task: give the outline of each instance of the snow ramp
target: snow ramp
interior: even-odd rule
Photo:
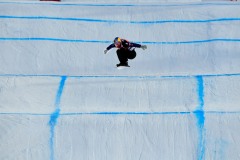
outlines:
[[[80,3],[20,2],[0,1],[0,8],[0,122],[0,160],[67,160],[166,160],[239,160],[240,140],[239,134],[240,128],[240,54],[240,34],[239,30],[240,20],[240,7],[238,3],[228,2],[160,3],[111,3],[107,2],[95,3]],[[122,70],[114,68],[118,61],[114,48],[104,55],[103,51],[117,36],[124,38],[137,43],[147,45],[147,50],[136,48],[137,56],[134,60],[129,60],[130,68]]]

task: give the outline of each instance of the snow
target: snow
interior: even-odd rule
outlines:
[[[239,31],[240,19],[239,2],[175,2],[171,1],[158,3],[153,1],[147,3],[143,1],[108,2],[103,0],[98,2],[78,1],[49,2],[27,1],[0,1],[0,6],[0,123],[0,160],[6,160],[41,160],[45,159],[54,160],[77,160],[81,159],[100,160],[156,160],[160,159],[169,160],[235,160],[239,159],[240,141],[239,133],[240,129],[240,82],[240,35]],[[134,42],[147,45],[147,50],[136,49],[137,57],[133,60],[129,60],[130,68],[119,70],[115,67],[118,61],[114,48],[105,55],[103,51],[116,36],[122,37]]]

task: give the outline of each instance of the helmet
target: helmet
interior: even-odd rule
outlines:
[[[114,39],[114,43],[117,48],[120,48],[121,46],[121,38],[117,37]]]
[[[114,42],[114,43],[118,41],[121,41],[120,37],[115,37]]]

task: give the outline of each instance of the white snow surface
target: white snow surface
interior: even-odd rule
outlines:
[[[0,148],[0,160],[7,160],[182,160],[240,160],[240,155],[240,53],[240,4],[236,2],[212,2],[164,3],[135,1],[110,2],[106,1],[96,2],[56,2],[0,1]],[[136,43],[147,45],[147,51],[136,47],[137,57],[133,60],[129,60],[130,68],[119,70],[114,66],[119,62],[114,48],[105,55],[103,51],[118,36]]]

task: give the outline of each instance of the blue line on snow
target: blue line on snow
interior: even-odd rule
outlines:
[[[203,78],[202,76],[198,76],[196,77],[197,81],[197,86],[198,96],[199,106],[197,108],[194,112],[195,115],[197,119],[198,133],[199,138],[198,139],[198,160],[203,160],[205,155],[205,130],[204,126],[205,122],[204,109],[204,91]]]
[[[69,112],[61,113],[57,111],[59,110],[55,110],[55,112],[50,114],[46,113],[20,113],[14,112],[16,113],[11,112],[11,113],[4,112],[0,113],[0,115],[13,115],[30,116],[49,116],[53,115],[53,117],[62,116],[70,116],[87,115],[174,115],[193,114],[197,115],[198,113],[202,113],[197,111],[191,112],[154,112],[120,112],[122,111],[116,112],[106,112],[108,111],[102,112]],[[205,111],[204,114],[240,114],[240,111]],[[54,124],[54,121],[53,122]]]
[[[162,115],[167,114],[189,114],[192,112],[81,112],[83,113],[79,112],[75,112],[77,113],[65,113],[61,114],[64,116],[79,115],[89,115],[87,114],[94,115],[159,115],[164,114]]]
[[[54,38],[39,38],[35,37],[31,38],[9,38],[11,37],[7,38],[0,37],[0,41],[47,41],[64,42],[81,43],[112,43],[112,41],[102,40],[88,40],[76,39],[72,39]],[[146,44],[159,45],[168,45],[185,44],[190,44],[201,43],[218,42],[240,42],[240,39],[222,38],[215,38],[213,39],[200,40],[186,41],[181,41],[163,42],[146,41],[138,42],[135,43],[139,43]]]
[[[65,83],[67,77],[65,76],[64,75],[61,79],[57,93],[55,103],[55,110],[50,116],[49,124],[50,128],[50,137],[49,141],[50,145],[50,160],[54,160],[54,137],[55,127],[57,123],[57,120],[60,115],[60,102],[64,87]]]
[[[25,74],[0,74],[0,77],[62,77],[64,76],[68,78],[121,78],[126,79],[124,78],[141,79],[153,79],[170,78],[195,78],[200,76],[203,77],[221,77],[236,76],[240,76],[240,73],[233,73],[231,74],[215,74],[197,75],[147,75],[143,76],[139,75],[67,75],[47,75],[49,74],[43,75]]]
[[[16,16],[0,15],[0,19],[19,19],[38,20],[51,20],[70,21],[80,21],[85,22],[104,23],[118,23],[137,24],[154,24],[173,23],[205,23],[216,22],[235,21],[240,21],[240,18],[236,17],[230,17],[211,19],[204,19],[194,20],[196,19],[190,20],[182,20],[178,19],[174,20],[160,20],[142,21],[129,21],[117,20],[97,19],[89,18],[85,18],[67,17],[69,18],[63,17],[59,17],[41,16]]]
[[[73,39],[69,39],[53,38],[0,38],[0,41],[49,41],[64,42],[68,42],[83,43],[112,43],[112,41],[108,41],[96,40],[87,40]]]

